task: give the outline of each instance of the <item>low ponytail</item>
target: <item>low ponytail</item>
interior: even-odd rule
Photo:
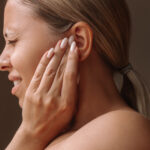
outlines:
[[[132,69],[127,73],[123,75],[123,84],[120,94],[121,92],[121,95],[126,101],[128,105],[138,112],[139,112],[145,116],[146,118],[150,119],[150,91],[148,86],[145,82],[143,78],[141,76],[136,70]]]

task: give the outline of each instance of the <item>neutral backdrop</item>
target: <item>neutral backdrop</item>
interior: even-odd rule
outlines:
[[[132,34],[130,50],[130,61],[135,69],[139,71],[147,83],[150,85],[150,40],[150,0],[127,0],[131,12],[133,28],[132,29]],[[8,73],[0,73],[0,150],[3,150],[8,144],[12,138],[20,124],[21,120],[21,111],[18,105],[18,100],[10,94],[11,86],[12,88],[12,83],[9,82],[7,77]],[[3,4],[3,0],[0,0],[0,52],[2,52],[4,45],[4,41],[2,36],[3,14],[3,10],[4,6]]]

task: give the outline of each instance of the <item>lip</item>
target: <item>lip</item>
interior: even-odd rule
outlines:
[[[15,86],[14,86],[11,91],[11,94],[14,95],[15,95],[18,90],[20,86],[20,84],[19,84]]]
[[[18,76],[13,76],[9,75],[8,78],[10,81],[14,82],[16,80],[22,80],[22,78]]]
[[[13,75],[9,75],[8,78],[9,80],[13,82],[17,80],[18,80],[22,81],[22,78],[18,76]],[[18,90],[20,86],[21,82],[19,84],[14,86],[11,91],[11,94],[14,95],[15,95]]]

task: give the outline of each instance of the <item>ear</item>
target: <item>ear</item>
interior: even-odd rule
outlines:
[[[92,49],[93,41],[93,32],[91,28],[87,23],[83,22],[79,22],[75,24],[74,24],[70,30],[69,31],[69,35],[73,35],[78,48],[79,48],[80,57],[80,61],[83,61],[84,60],[89,56]]]

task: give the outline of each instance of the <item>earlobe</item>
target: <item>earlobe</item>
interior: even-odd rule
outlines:
[[[73,35],[78,48],[79,48],[80,56],[80,61],[84,61],[90,54],[92,49],[93,41],[93,32],[91,28],[87,23],[83,22],[79,22],[75,24],[74,25],[71,29],[69,34]]]

